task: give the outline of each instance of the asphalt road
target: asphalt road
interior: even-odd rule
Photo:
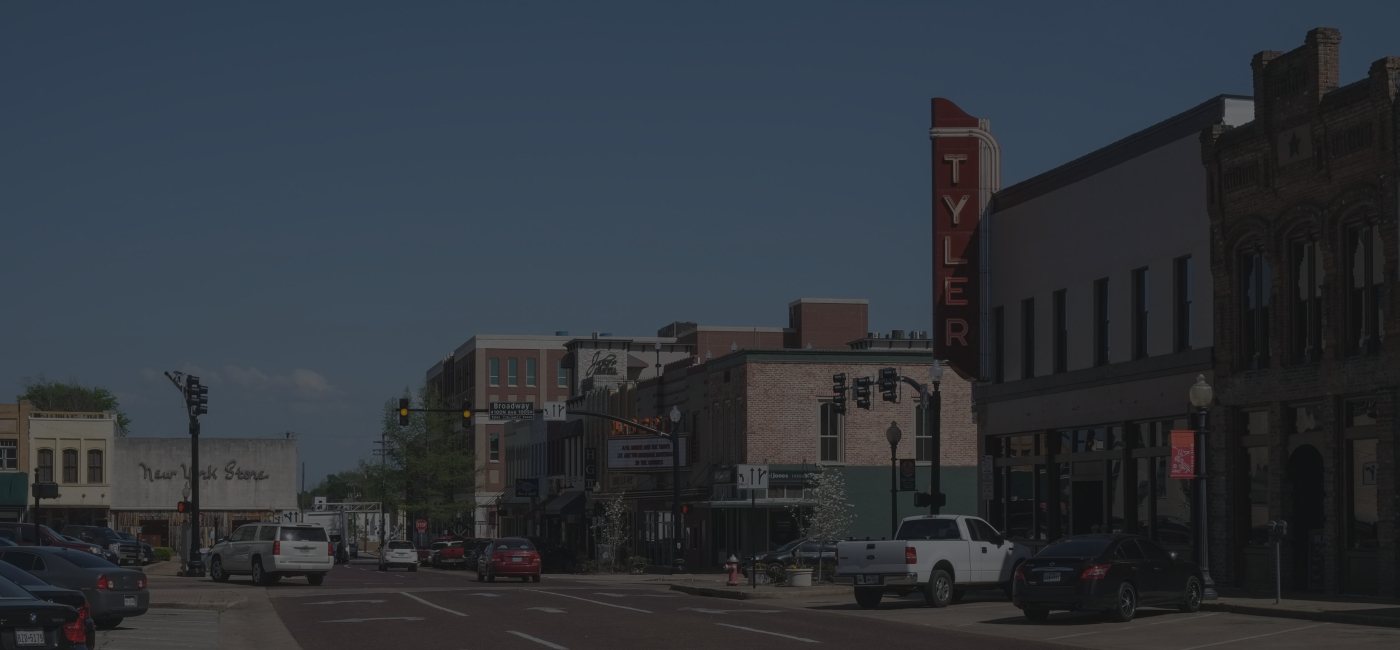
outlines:
[[[704,649],[827,647],[856,648],[876,643],[884,647],[921,646],[925,647],[1034,650],[1052,645],[886,621],[876,623],[816,610],[784,608],[765,601],[736,601],[684,595],[662,589],[546,575],[540,584],[505,581],[478,584],[471,573],[427,571],[379,573],[370,561],[336,569],[319,588],[293,578],[267,591],[279,616],[304,650],[337,650],[350,647],[522,650],[618,650],[634,648],[678,647]]]

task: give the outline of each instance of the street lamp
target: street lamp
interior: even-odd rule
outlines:
[[[902,437],[902,431],[894,420],[886,430],[886,437],[890,445],[892,469],[891,478],[891,539],[893,539],[897,531],[897,494],[898,482],[897,447]]]
[[[672,514],[672,536],[673,540],[671,562],[673,572],[679,568],[681,556],[680,485],[680,461],[678,429],[682,415],[678,407],[673,405],[669,413],[673,468],[672,491],[673,495]]]
[[[1204,583],[1202,597],[1206,600],[1215,600],[1218,596],[1210,573],[1209,554],[1207,475],[1206,438],[1208,423],[1208,410],[1213,401],[1213,389],[1201,373],[1189,390],[1189,401],[1196,410],[1197,419],[1196,428],[1197,484],[1196,488],[1197,494],[1199,549],[1198,558]]]
[[[930,366],[930,375],[932,390],[923,391],[925,426],[931,437],[930,470],[929,514],[937,515],[942,505],[941,480],[941,391],[940,387],[944,372],[942,364],[936,361]]]

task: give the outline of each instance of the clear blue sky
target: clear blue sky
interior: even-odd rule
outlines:
[[[802,296],[869,297],[874,330],[930,328],[928,98],[945,95],[990,121],[1003,146],[1005,180],[1021,180],[1218,94],[1251,92],[1248,59],[1257,50],[1294,48],[1314,25],[1342,28],[1345,82],[1358,79],[1373,59],[1400,52],[1400,2],[1232,2],[645,2],[353,3],[9,2],[0,7],[0,79],[5,80],[0,147],[0,395],[16,395],[24,377],[72,378],[113,388],[134,420],[134,435],[179,435],[184,429],[178,396],[158,370],[197,370],[211,387],[208,436],[260,436],[296,431],[309,482],[369,455],[383,400],[421,382],[426,368],[474,333],[589,331],[648,334],[671,320],[782,326],[787,301]]]

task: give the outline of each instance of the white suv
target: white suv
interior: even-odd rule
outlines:
[[[411,542],[404,540],[394,540],[387,542],[380,554],[378,568],[381,572],[393,567],[404,567],[411,571],[416,571],[418,564],[417,550]]]
[[[270,585],[285,576],[305,576],[311,585],[320,585],[334,564],[334,548],[324,527],[312,524],[292,524],[260,523],[240,526],[227,538],[216,543],[209,553],[209,574],[214,581],[226,581],[230,575],[249,574],[256,585]]]

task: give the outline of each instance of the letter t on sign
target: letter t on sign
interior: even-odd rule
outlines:
[[[951,181],[954,186],[960,184],[960,164],[968,159],[967,154],[945,154],[943,158],[945,162],[951,163]]]

